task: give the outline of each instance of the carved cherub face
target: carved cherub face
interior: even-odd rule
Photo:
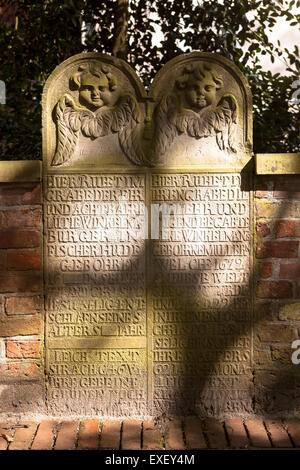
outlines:
[[[108,105],[110,100],[111,92],[109,88],[109,84],[106,74],[101,74],[100,76],[96,76],[89,72],[82,75],[81,78],[79,90],[79,100],[81,104],[87,107],[93,111],[103,106]]]
[[[202,79],[198,79],[194,77],[191,77],[187,84],[187,87],[185,93],[185,98],[187,103],[190,107],[196,111],[198,111],[210,105],[215,102],[216,98],[216,92],[217,88],[216,84],[213,80],[210,73],[208,71]]]
[[[209,64],[203,63],[196,65],[189,65],[184,68],[180,77],[175,81],[175,87],[180,91],[181,101],[181,106],[192,110],[196,112],[200,112],[204,108],[217,102],[217,91],[222,87],[223,83],[221,77],[216,74]]]

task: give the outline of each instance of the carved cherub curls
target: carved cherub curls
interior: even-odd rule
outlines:
[[[215,103],[216,99],[216,91],[223,87],[223,81],[211,68],[208,64],[200,63],[197,67],[192,65],[184,67],[182,74],[175,82],[175,86],[179,92],[183,90],[183,94],[179,95],[182,101],[182,106],[188,109],[189,108],[197,112],[210,105]]]
[[[105,64],[90,63],[79,66],[77,73],[72,75],[70,82],[78,91],[78,101],[69,93],[64,94],[59,100],[55,109],[55,117],[57,129],[57,147],[51,165],[56,166],[61,165],[69,160],[73,155],[77,147],[80,133],[88,138],[93,139],[115,133],[118,134],[120,146],[127,157],[134,163],[138,165],[144,164],[146,160],[141,148],[137,126],[141,119],[140,108],[135,98],[129,93],[116,96],[113,92],[117,91],[117,79],[111,72],[110,68]]]
[[[71,78],[76,88],[79,88],[79,103],[94,111],[105,105],[107,106],[110,104],[111,96],[111,92],[116,90],[117,86],[117,81],[110,71],[110,69],[105,65],[100,66],[94,63],[85,65],[79,67],[78,72],[74,74]]]
[[[223,87],[223,80],[212,68],[209,64],[201,62],[202,63],[193,64],[186,66],[182,69],[180,76],[175,80],[173,92],[162,99],[157,109],[155,118],[156,122],[156,142],[155,155],[156,159],[163,155],[170,146],[175,137],[183,133],[198,139],[215,135],[218,146],[222,150],[227,150],[236,151],[233,144],[234,126],[236,119],[237,103],[235,98],[229,94],[224,94],[217,104],[217,91]]]

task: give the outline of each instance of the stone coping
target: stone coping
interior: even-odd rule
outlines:
[[[255,154],[255,162],[256,174],[260,175],[267,174],[300,174],[300,153],[272,153],[268,154]]]
[[[37,160],[30,161],[29,159],[24,161],[0,161],[0,183],[26,182],[36,182],[41,180],[41,167],[42,169],[41,161]]]
[[[300,174],[300,153],[272,153],[268,154],[254,154],[255,166],[255,171],[257,175],[276,174]],[[42,177],[42,162],[38,160],[28,160],[24,161],[0,161],[0,183],[26,182],[32,182],[41,181]]]

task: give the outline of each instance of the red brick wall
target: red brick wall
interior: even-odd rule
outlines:
[[[255,181],[256,242],[255,251],[256,275],[256,295],[254,347],[254,366],[255,408],[257,412],[282,414],[300,414],[300,366],[292,363],[291,357],[294,350],[291,346],[293,341],[299,338],[300,324],[300,259],[299,255],[300,239],[300,175],[275,175],[273,176],[256,176]]]
[[[10,379],[25,380],[37,380],[43,376],[43,366],[40,351],[42,350],[43,332],[42,307],[42,222],[41,187],[39,183],[1,183],[0,188],[0,330],[0,379],[2,383]]]

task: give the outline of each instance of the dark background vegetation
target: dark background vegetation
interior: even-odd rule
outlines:
[[[285,17],[290,26],[300,25],[300,15],[290,14],[290,7],[296,4],[300,8],[300,1],[269,1],[224,0],[222,5],[216,0],[195,3],[191,0],[138,1],[130,0],[129,5],[128,44],[127,62],[137,71],[147,88],[156,73],[167,61],[184,52],[195,50],[218,53],[232,60],[246,76],[250,84],[254,100],[254,152],[259,153],[300,152],[299,132],[300,126],[299,104],[291,103],[292,94],[297,90],[291,86],[300,76],[300,59],[297,45],[283,50],[280,44],[271,43],[265,32],[265,28],[274,26],[277,17]],[[41,1],[23,0],[0,2],[0,79],[5,82],[7,90],[7,105],[0,105],[0,160],[41,159],[41,92],[46,79],[56,66],[71,55],[85,51],[95,51],[112,54],[115,31],[114,20],[117,1],[81,0],[68,1],[48,0]],[[258,53],[270,55],[272,62],[276,56],[285,61],[285,68],[289,75],[274,74],[261,68]],[[161,28],[165,38],[158,47],[151,42],[156,22]],[[255,13],[252,21],[245,14],[249,12]],[[80,32],[85,29],[85,40]]]

